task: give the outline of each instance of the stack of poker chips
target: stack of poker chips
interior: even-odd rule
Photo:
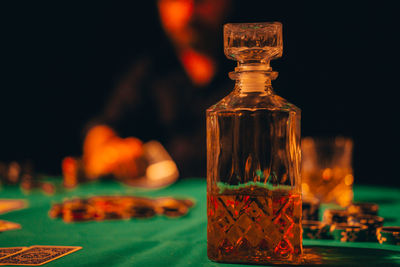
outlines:
[[[348,213],[346,210],[334,209],[326,209],[323,215],[323,221],[331,225],[341,223],[346,223],[348,219]]]
[[[335,210],[329,209],[324,212],[324,221],[332,226],[330,230],[333,239],[344,242],[362,242],[364,241],[377,242],[377,229],[383,226],[384,219],[378,216],[378,205],[373,203],[353,203],[345,210]]]
[[[328,239],[329,225],[320,221],[319,222],[319,217],[320,203],[318,199],[314,198],[304,198],[302,202],[302,220],[303,234],[303,238],[308,239]]]
[[[356,225],[360,224],[368,227],[366,241],[377,242],[377,229],[383,226],[384,221],[383,217],[378,216],[378,211],[379,207],[378,204],[373,203],[359,202],[354,202],[347,208],[348,216],[348,225]]]
[[[2,183],[8,185],[13,185],[20,184],[27,180],[32,180],[37,177],[32,174],[34,174],[33,169],[33,164],[29,161],[21,162],[13,161],[8,163],[0,162],[0,184]]]
[[[312,208],[308,200],[303,206],[303,234],[303,238],[308,239],[332,239],[343,242],[362,242],[366,241],[371,242],[377,242],[388,244],[400,244],[400,227],[383,227],[384,218],[377,215],[379,207],[376,203],[363,203],[357,202],[353,203],[345,209],[325,209],[322,222],[316,219],[314,208]]]
[[[400,227],[398,226],[393,226],[389,227],[382,227],[377,229],[377,238],[379,243],[382,244],[396,245],[400,245]]]
[[[368,227],[365,225],[359,224],[355,224],[351,225],[347,223],[335,223],[331,225],[330,229],[330,233],[334,240],[340,241],[343,242],[360,242],[367,241],[368,235]]]
[[[364,214],[350,214],[348,218],[348,224],[351,225],[363,225],[367,226],[368,230],[367,234],[366,241],[376,242],[377,240],[377,229],[383,226],[384,218],[376,215]]]
[[[361,202],[354,202],[348,207],[347,208],[348,213],[351,214],[364,214],[373,215],[377,216],[379,207],[378,204],[373,203]]]
[[[8,186],[9,185],[13,186],[18,184],[24,193],[29,193],[35,190],[40,190],[47,194],[51,194],[55,193],[55,187],[52,183],[44,181],[41,178],[36,172],[35,174],[33,163],[29,160],[20,162],[14,161],[8,163],[0,162],[0,186],[3,184]]]
[[[319,219],[319,215],[320,203],[318,199],[316,198],[303,198],[302,203],[302,216],[303,220],[312,221],[318,221]]]
[[[324,222],[311,220],[304,220],[302,221],[303,233],[303,238],[308,239],[331,239],[329,231],[330,231],[330,226]]]
[[[169,217],[179,217],[185,215],[194,204],[193,200],[185,199],[177,199],[169,197],[162,197],[154,199],[142,197],[126,196],[96,196],[85,199],[76,198],[78,199],[67,200],[62,203],[53,204],[53,205],[49,212],[49,216],[53,218],[61,218],[66,222],[92,221],[94,220],[99,221],[117,219],[146,218],[152,217],[156,215],[163,215]]]

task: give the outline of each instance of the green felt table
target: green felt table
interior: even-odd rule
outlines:
[[[30,203],[27,208],[0,215],[0,219],[21,223],[22,229],[0,233],[0,247],[43,245],[50,245],[81,246],[83,249],[71,254],[46,264],[46,266],[244,266],[216,263],[211,261],[207,258],[206,247],[206,184],[205,179],[184,179],[166,188],[155,190],[137,189],[125,186],[115,182],[105,181],[86,184],[73,190],[60,192],[50,196],[35,191],[25,196],[18,187],[8,187],[0,190],[0,198],[19,199],[24,198]],[[94,195],[132,195],[154,197],[164,196],[187,197],[195,199],[197,203],[186,216],[179,218],[156,217],[148,219],[137,219],[117,221],[66,223],[59,219],[49,219],[48,212],[52,203],[60,202],[66,198],[77,197],[88,197]],[[304,240],[305,252],[319,255],[324,265],[333,266],[400,266],[400,246],[383,245],[376,243],[344,243],[326,240]],[[385,226],[400,225],[400,189],[392,188],[361,186],[355,186],[355,200],[362,201],[377,202],[380,206],[379,214],[386,218]]]

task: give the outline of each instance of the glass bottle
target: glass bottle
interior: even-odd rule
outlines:
[[[212,260],[221,262],[266,263],[296,263],[300,261],[302,250],[300,156],[300,109],[274,93],[270,82],[278,76],[270,67],[270,60],[281,57],[283,49],[282,40],[282,24],[278,22],[270,23],[237,23],[224,25],[224,52],[227,57],[238,62],[234,72],[229,75],[236,83],[233,91],[219,102],[207,109],[207,213],[208,217],[207,236],[207,245],[208,257]]]

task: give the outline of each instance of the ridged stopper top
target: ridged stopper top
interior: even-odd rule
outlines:
[[[224,54],[230,59],[238,61],[241,63],[264,62],[268,62],[272,59],[278,58],[282,56],[283,49],[282,32],[282,24],[279,22],[264,22],[260,23],[229,23],[224,25]]]

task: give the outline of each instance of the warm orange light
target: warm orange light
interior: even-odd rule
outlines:
[[[78,164],[76,159],[72,157],[66,157],[62,160],[62,164],[63,182],[65,187],[75,187],[78,181]]]
[[[171,160],[166,160],[164,161],[163,161],[152,164],[147,168],[146,173],[146,177],[151,180],[159,180],[164,179],[175,174],[177,168],[175,163]]]
[[[94,151],[112,138],[116,136],[116,134],[110,127],[103,125],[99,125],[90,129],[85,137],[83,149],[84,154],[90,153],[94,152]]]
[[[212,59],[207,56],[197,52],[191,49],[187,49],[181,53],[180,57],[185,69],[185,70],[195,85],[205,85],[210,82],[214,74],[215,70],[215,65]]]
[[[129,137],[125,139],[118,137],[113,130],[106,126],[102,125],[92,128],[88,133],[84,142],[84,153],[83,157],[86,176],[90,179],[94,179],[98,177],[111,174],[120,175],[127,174],[134,175],[137,173],[137,169],[135,165],[135,159],[141,156],[143,152],[142,143],[139,139],[133,137]]]
[[[63,173],[69,173],[67,174],[74,173],[75,173],[77,169],[77,164],[76,160],[72,157],[65,157],[62,161],[62,169]]]
[[[354,180],[354,178],[352,174],[348,174],[344,177],[344,181],[347,186],[349,186],[353,184]]]
[[[330,180],[332,176],[332,170],[331,168],[328,168],[324,169],[324,170],[322,174],[322,178],[325,180]]]
[[[228,0],[204,0],[197,3],[196,4],[195,11],[195,15],[201,17],[201,20],[211,25],[216,25],[220,24],[222,19],[224,16],[229,5]]]
[[[161,20],[163,24],[167,31],[175,31],[180,30],[186,26],[190,19],[193,13],[193,7],[194,5],[193,0],[159,0],[158,4]]]
[[[302,183],[302,193],[305,194],[309,192],[309,185],[306,183]]]

